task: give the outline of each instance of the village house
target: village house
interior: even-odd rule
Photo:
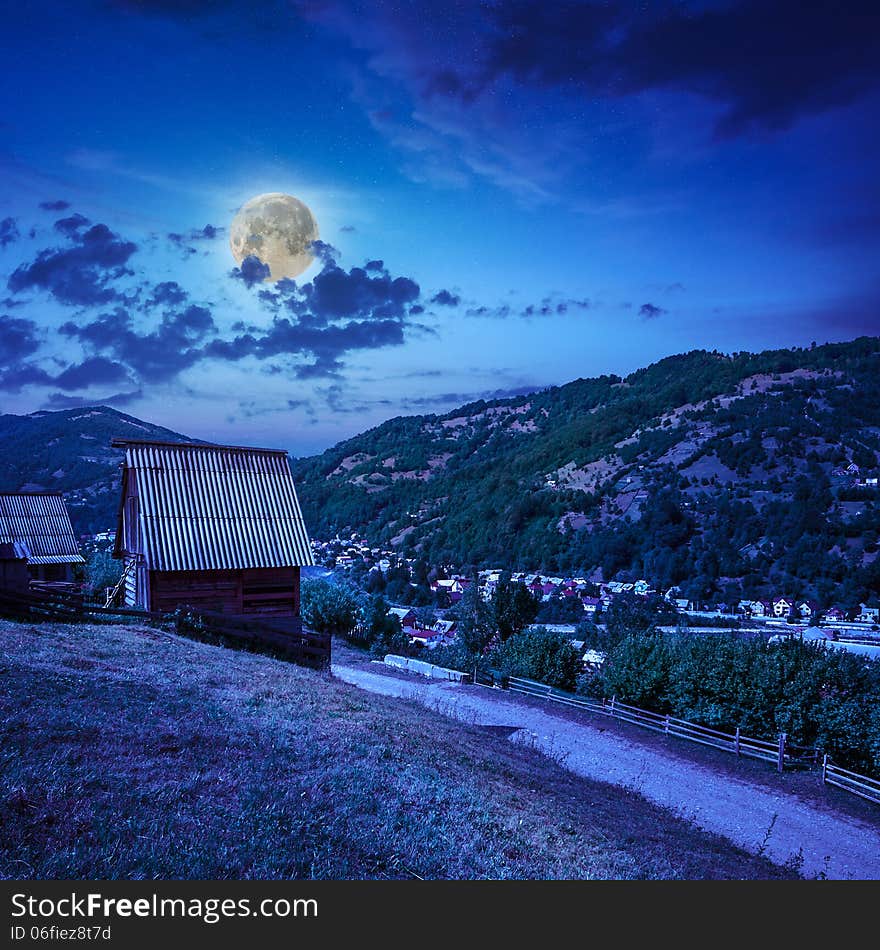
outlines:
[[[846,620],[846,613],[840,608],[836,607],[832,607],[825,611],[823,619],[828,622],[841,622]]]
[[[84,563],[62,495],[57,493],[0,493],[0,541],[10,562],[23,561],[30,581],[49,583],[73,583],[76,579],[76,568]],[[23,577],[22,571],[9,566],[10,570]]]
[[[788,617],[791,614],[794,603],[793,599],[784,597],[776,597],[772,602],[772,611],[774,616],[778,618]]]
[[[858,618],[859,622],[875,624],[880,623],[880,606],[874,605],[869,605],[861,603]]]
[[[806,620],[811,620],[818,617],[819,609],[817,604],[812,601],[805,600],[797,603],[796,608],[801,617]]]
[[[114,439],[113,446],[124,449],[122,487],[114,556],[124,562],[121,591],[125,605],[165,613],[182,605],[234,615],[265,615],[298,619],[300,607],[300,568],[314,563],[286,451],[229,446]]]
[[[404,633],[411,636],[416,632],[422,630],[418,626],[415,612],[412,608],[391,606],[388,611],[389,615],[397,618]]]

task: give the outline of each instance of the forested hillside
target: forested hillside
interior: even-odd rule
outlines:
[[[94,532],[115,528],[119,497],[121,450],[110,448],[113,437],[176,441],[188,441],[185,436],[106,407],[98,406],[53,412],[39,412],[24,416],[0,415],[0,491],[59,491],[64,493],[77,533]]]
[[[858,485],[880,469],[880,338],[861,338],[852,342],[752,354],[697,351],[665,359],[623,379],[611,376],[580,380],[526,396],[471,404],[446,414],[396,418],[295,466],[308,527],[318,538],[351,531],[423,556],[432,563],[497,565],[550,572],[583,573],[598,579],[647,577],[661,589],[678,584],[686,595],[701,598],[784,593],[830,602],[856,603],[880,590],[877,543],[880,532],[880,491]]]

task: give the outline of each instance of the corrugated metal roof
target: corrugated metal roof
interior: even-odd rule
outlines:
[[[234,447],[114,440],[114,444],[125,448],[126,483],[137,495],[147,569],[163,571],[219,570],[313,565],[310,544],[298,501],[287,455],[284,451]],[[121,531],[117,533],[117,544],[122,545]]]
[[[83,563],[67,510],[61,495],[48,493],[0,493],[0,542],[12,542],[25,549],[29,564],[46,564]]]

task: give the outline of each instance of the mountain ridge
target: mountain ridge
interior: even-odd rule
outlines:
[[[696,600],[778,592],[820,599],[869,597],[880,587],[877,560],[878,515],[870,492],[862,499],[851,477],[833,474],[850,464],[875,474],[880,463],[880,338],[862,337],[849,342],[762,352],[725,354],[701,350],[670,356],[624,377],[604,375],[505,399],[474,402],[443,414],[397,417],[295,465],[298,489],[310,529],[321,538],[353,530],[434,564],[499,566],[556,573],[580,573],[602,579],[649,577],[659,586],[684,586]]]
[[[623,377],[608,374],[511,397],[475,401],[445,413],[395,417],[311,457],[292,460],[299,496],[311,534],[319,539],[354,533],[436,566],[488,565],[609,580],[647,578],[659,589],[676,586],[695,600],[782,594],[853,605],[880,592],[880,493],[868,483],[880,470],[880,337],[861,337],[850,342],[752,353],[725,354],[702,350],[670,356]],[[78,532],[104,531],[115,523],[121,453],[109,444],[114,436],[193,442],[189,437],[107,407],[97,406],[20,416],[0,415],[0,490],[59,490],[65,494]]]

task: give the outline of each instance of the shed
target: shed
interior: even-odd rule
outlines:
[[[84,563],[62,495],[58,493],[0,493],[0,544],[14,546],[6,550],[12,555],[11,561],[25,557],[30,580],[45,582],[74,582],[74,568]]]
[[[124,562],[124,604],[164,613],[182,605],[236,615],[300,616],[300,567],[314,564],[286,451],[232,446],[113,439],[113,446],[124,449],[121,493],[114,556]]]

